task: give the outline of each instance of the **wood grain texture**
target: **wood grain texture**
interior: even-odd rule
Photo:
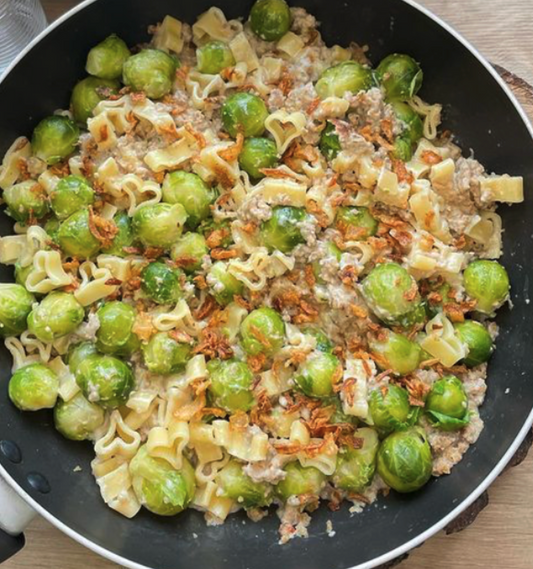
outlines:
[[[439,534],[410,555],[409,559],[401,565],[401,569],[533,569],[533,492],[529,491],[533,480],[533,452],[525,462],[499,478],[490,490],[490,504],[479,516],[473,526],[461,533],[449,536]],[[489,60],[533,84],[533,13],[531,0],[422,0],[421,3],[437,13],[469,39]],[[26,531],[28,545],[18,556],[5,564],[5,569],[76,569],[88,567],[92,569],[110,569],[117,566],[100,558],[67,537],[44,520],[37,518]],[[50,22],[78,2],[74,0],[42,0]],[[515,93],[533,120],[533,100],[529,99],[527,90],[517,87]]]

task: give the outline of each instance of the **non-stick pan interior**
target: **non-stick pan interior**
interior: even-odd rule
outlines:
[[[322,22],[322,32],[328,44],[355,42],[370,45],[370,59],[376,64],[386,54],[397,51],[409,53],[421,62],[425,75],[422,97],[445,105],[446,123],[467,153],[474,148],[476,157],[491,171],[525,176],[527,202],[511,209],[503,205],[505,255],[503,259],[513,282],[513,310],[504,309],[498,319],[502,329],[490,367],[488,396],[481,414],[487,425],[478,442],[449,476],[430,483],[422,492],[407,497],[392,495],[352,517],[346,506],[334,513],[324,507],[314,515],[309,540],[297,539],[284,546],[277,545],[277,519],[274,515],[255,525],[241,515],[231,517],[223,527],[206,527],[201,514],[192,511],[168,520],[144,513],[130,522],[107,508],[102,502],[88,466],[93,455],[90,445],[67,442],[52,427],[51,413],[20,414],[6,399],[11,360],[7,350],[0,350],[0,440],[15,441],[22,453],[23,461],[16,465],[0,454],[0,461],[20,486],[60,521],[96,544],[127,559],[153,568],[266,569],[343,569],[363,563],[404,544],[437,523],[471,494],[504,455],[529,415],[533,405],[531,341],[533,329],[532,306],[529,302],[531,245],[533,233],[533,142],[523,121],[497,82],[469,50],[430,18],[401,0],[298,0]],[[4,153],[16,135],[29,135],[38,119],[68,104],[72,85],[84,75],[84,60],[88,49],[114,31],[131,44],[147,40],[147,25],[161,20],[167,13],[189,22],[217,0],[178,1],[169,0],[98,0],[54,29],[17,66],[0,86],[0,153]],[[217,4],[230,17],[247,16],[252,0],[218,0]],[[50,492],[42,493],[28,482],[29,473],[41,473],[49,483]],[[0,234],[11,233],[12,222],[4,215],[0,219]],[[12,280],[11,270],[1,267],[0,280]],[[336,535],[328,538],[326,521],[331,519]]]

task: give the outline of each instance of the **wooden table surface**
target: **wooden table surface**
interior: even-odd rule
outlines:
[[[413,553],[408,560],[401,565],[402,569],[533,569],[533,450],[524,463],[499,478],[490,490],[490,504],[479,516],[475,523],[464,532],[450,536],[439,534]],[[423,4],[445,19],[473,43],[491,61],[533,83],[533,12],[530,0],[420,0]],[[5,569],[76,569],[89,567],[93,569],[111,569],[117,566],[99,557],[67,537],[43,519],[37,517],[26,531],[27,546],[21,553],[4,565]],[[51,21],[75,4],[77,0],[41,0]],[[518,89],[517,94],[533,120],[533,104],[527,100],[527,89]]]

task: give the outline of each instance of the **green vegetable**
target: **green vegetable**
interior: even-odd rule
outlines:
[[[55,373],[49,369],[44,365],[36,363],[28,365],[18,369],[10,379],[8,391],[9,397],[15,406],[24,411],[35,411],[54,407],[58,396],[59,385],[59,381]]]
[[[395,373],[401,375],[409,374],[417,369],[421,361],[422,353],[420,346],[402,335],[391,331],[382,330],[379,337],[371,338],[369,342],[371,351],[377,358],[377,363],[380,368],[384,370],[390,369]]]
[[[307,396],[317,398],[325,398],[331,396],[333,392],[333,383],[336,375],[340,368],[340,364],[339,360],[335,355],[324,352],[316,351],[309,355],[300,367],[295,378],[297,385]]]
[[[242,345],[246,353],[253,356],[263,353],[270,356],[276,353],[283,345],[285,337],[285,325],[279,313],[273,309],[268,307],[262,307],[251,312],[243,321],[241,325],[240,330],[242,341]]]
[[[438,428],[445,431],[451,431],[460,429],[467,425],[469,421],[468,408],[468,399],[462,383],[458,378],[452,375],[448,375],[435,382],[428,396],[425,409],[429,419]]]
[[[71,333],[81,324],[84,318],[84,310],[72,294],[61,292],[52,292],[43,299],[30,313],[27,320],[28,328],[37,338],[43,342],[52,342],[61,337]]]
[[[179,262],[184,272],[188,274],[193,274],[201,268],[204,257],[209,254],[209,250],[207,246],[205,237],[198,233],[188,232],[180,237],[173,245],[171,251],[171,259],[175,262]]]
[[[115,80],[121,78],[123,67],[124,64],[131,54],[125,42],[113,34],[91,49],[88,55],[86,66],[86,71],[91,75],[108,80]]]
[[[368,428],[360,428],[355,433],[355,437],[363,441],[362,447],[356,449],[346,446],[341,447],[337,459],[336,468],[332,478],[333,482],[336,487],[350,492],[361,493],[369,486],[373,479],[376,468],[377,453],[379,445],[379,439],[375,430]]]
[[[275,206],[272,210],[272,214],[270,219],[262,223],[260,230],[260,237],[262,245],[267,247],[270,252],[278,250],[284,253],[290,253],[294,248],[297,245],[305,242],[298,225],[305,220],[307,215],[304,209],[291,206]]]
[[[69,352],[68,359],[68,363],[71,373],[76,374],[81,364],[87,359],[94,355],[98,355],[98,351],[95,344],[91,342],[87,341],[76,345]]]
[[[122,257],[128,254],[124,251],[124,247],[129,247],[133,245],[135,237],[134,235],[131,218],[129,216],[126,211],[118,211],[113,218],[114,223],[118,229],[118,233],[114,237],[110,246],[102,249],[103,253]]]
[[[366,207],[338,207],[335,220],[337,228],[346,236],[348,240],[365,240],[376,234],[378,227],[378,223]]]
[[[286,474],[285,478],[279,482],[275,488],[275,492],[281,500],[285,502],[292,496],[313,495],[318,496],[326,483],[326,476],[319,470],[314,467],[304,467],[298,462],[291,462],[283,469]]]
[[[82,394],[78,393],[71,400],[67,402],[59,400],[54,409],[54,418],[55,428],[65,437],[72,440],[79,441],[90,439],[95,430],[102,426],[105,420],[105,415],[103,409],[97,405],[88,401]]]
[[[410,160],[415,146],[423,135],[423,123],[418,114],[414,109],[407,104],[399,101],[393,101],[391,104],[397,118],[401,120],[405,125],[403,132],[395,139],[395,157],[405,162]]]
[[[34,130],[31,143],[33,152],[36,157],[44,161],[49,165],[56,164],[74,152],[78,143],[80,133],[79,129],[74,122],[67,117],[55,115],[46,118],[41,121]]]
[[[3,195],[4,201],[8,207],[6,213],[18,222],[27,222],[30,218],[39,219],[48,213],[49,207],[47,193],[40,184],[33,180],[26,180],[10,187],[3,191]]]
[[[165,516],[174,516],[186,509],[192,501],[196,492],[195,472],[189,461],[183,456],[180,469],[176,470],[170,463],[163,459],[150,457],[146,445],[143,445],[132,460],[129,467],[133,489],[139,502],[148,510],[158,515]]]
[[[266,507],[270,502],[270,488],[267,484],[255,482],[248,476],[244,473],[242,464],[235,460],[231,460],[226,466],[217,473],[216,481],[218,485],[222,490],[222,496],[235,500],[238,504],[246,509],[251,508]]]
[[[143,292],[151,299],[158,304],[174,304],[181,298],[182,294],[180,282],[180,272],[161,262],[152,262],[144,268],[141,274],[141,284]]]
[[[380,476],[388,486],[401,493],[413,492],[419,489],[429,481],[432,471],[432,459],[431,450],[424,432],[422,428],[413,428],[406,431],[398,431],[388,436],[382,443],[378,452],[377,469]]]
[[[235,60],[232,52],[230,48],[226,43],[217,40],[213,40],[196,49],[198,71],[202,73],[215,75],[219,73],[224,69],[235,65]]]
[[[50,194],[51,208],[59,220],[64,220],[79,210],[84,209],[88,206],[94,204],[94,192],[91,186],[87,180],[80,176],[69,175],[59,181],[55,188]]]
[[[72,92],[70,103],[73,116],[76,122],[82,126],[85,126],[89,118],[93,117],[93,112],[99,102],[118,92],[120,85],[118,81],[112,80],[108,80],[95,77],[87,77],[77,83]]]
[[[227,271],[227,264],[222,261],[217,261],[210,269],[207,277],[207,281],[215,299],[219,304],[226,305],[233,301],[235,295],[242,295],[244,288],[244,284]]]
[[[154,49],[143,49],[143,50],[127,59],[124,64],[122,75],[124,84],[130,87],[135,91],[143,92],[150,98],[155,99],[159,99],[170,93],[173,87],[177,65],[174,58],[162,51]]]
[[[165,249],[169,249],[178,239],[182,232],[183,225],[187,219],[187,215],[185,210],[181,204],[158,203],[153,205],[146,205],[136,210],[133,217],[133,229],[135,234],[145,247],[157,247]]]
[[[96,333],[97,342],[96,346],[100,352],[108,354],[128,355],[135,351],[139,346],[139,340],[132,330],[135,322],[136,312],[134,308],[130,305],[120,301],[112,301],[105,304],[96,312],[100,325]]]
[[[57,236],[60,225],[60,221],[54,216],[48,219],[44,225],[44,229],[47,234],[54,243],[57,243]]]
[[[257,0],[252,7],[250,14],[250,22],[253,32],[260,38],[266,41],[276,41],[282,38],[289,30],[292,19],[291,13],[288,4],[283,0]]]
[[[320,329],[312,327],[308,327],[303,330],[304,333],[313,337],[316,341],[316,345],[315,349],[318,351],[328,353],[332,353],[334,347],[332,343],[325,333]]]
[[[179,343],[173,339],[165,332],[160,332],[151,337],[147,344],[142,345],[144,360],[146,367],[153,373],[159,374],[163,375],[180,371],[185,365],[191,356],[192,349],[191,345],[184,343]]]
[[[354,61],[345,61],[327,69],[322,73],[315,86],[315,90],[321,99],[325,99],[332,96],[343,97],[346,92],[356,93],[370,89],[373,83],[372,72],[370,69]]]
[[[468,355],[462,362],[469,367],[474,367],[488,361],[493,351],[493,344],[491,336],[485,327],[481,323],[471,320],[467,320],[464,322],[455,324],[455,329],[460,339],[468,348]]]
[[[266,105],[262,99],[256,95],[246,92],[240,92],[229,96],[224,103],[221,110],[221,116],[224,127],[229,134],[235,139],[239,133],[243,134],[245,138],[261,136],[264,131],[264,123],[269,114]]]
[[[330,161],[333,160],[342,149],[335,125],[327,120],[324,130],[322,130],[319,143],[319,147],[321,152],[326,159]]]
[[[82,259],[94,257],[100,252],[100,242],[92,233],[90,227],[90,214],[87,208],[76,212],[62,222],[57,233],[57,240],[61,249],[66,256],[76,257]]]
[[[249,138],[244,141],[243,147],[239,156],[239,166],[254,180],[259,180],[265,176],[261,171],[262,169],[275,167],[278,163],[278,156],[276,144],[272,140],[265,138]]]
[[[246,363],[234,360],[211,360],[207,365],[210,377],[211,383],[209,387],[209,392],[213,398],[215,404],[229,412],[233,413],[239,410],[247,412],[251,409],[255,401],[254,396],[252,392],[253,374]]]
[[[0,283],[0,337],[6,337],[19,335],[27,329],[27,318],[32,310],[32,306],[35,301],[35,297],[22,286],[20,284]]]
[[[385,396],[380,389],[372,390],[369,400],[369,407],[370,413],[374,426],[382,433],[387,434],[394,430],[401,430],[413,425],[418,418],[418,410],[410,405],[408,392],[404,389],[391,383],[387,388]]]
[[[384,89],[388,100],[407,101],[417,94],[422,84],[423,78],[423,73],[419,65],[414,59],[407,55],[401,54],[391,54],[381,61],[376,71],[376,77]]]
[[[341,251],[333,241],[329,241],[325,243],[326,255],[322,258],[325,259],[332,257],[340,264],[342,253]],[[321,264],[322,259],[318,260],[312,262],[313,273],[315,277],[320,284],[324,284],[324,280],[322,279],[321,274],[322,269]]]
[[[508,299],[510,287],[509,278],[506,269],[496,261],[482,260],[476,260],[469,264],[464,273],[464,285],[467,295],[477,302],[475,310],[487,314],[492,314]]]

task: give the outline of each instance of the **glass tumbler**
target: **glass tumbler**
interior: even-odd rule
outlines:
[[[0,75],[14,58],[22,51],[25,46],[47,26],[47,21],[42,7],[39,0],[0,0]]]

